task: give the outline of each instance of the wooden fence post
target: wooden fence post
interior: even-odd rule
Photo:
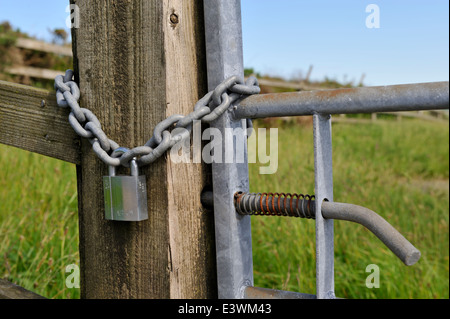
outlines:
[[[169,115],[190,113],[198,99],[206,93],[206,71],[204,46],[202,1],[190,0],[138,0],[120,1],[71,0],[79,7],[80,16],[79,29],[72,29],[75,72],[81,91],[80,105],[93,111],[99,119],[106,134],[122,146],[131,147],[142,145],[152,136],[155,125]],[[200,201],[201,190],[209,181],[208,168],[203,164],[172,163],[167,155],[139,171],[147,176],[149,219],[142,222],[117,222],[104,220],[102,176],[107,174],[107,167],[94,154],[88,141],[84,140],[82,146],[81,165],[77,166],[79,210],[81,279],[81,298],[213,298],[217,296],[216,281],[213,216],[202,208]]]

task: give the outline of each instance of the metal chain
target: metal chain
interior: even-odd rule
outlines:
[[[129,167],[129,163],[133,158],[137,158],[137,164],[141,166],[148,165],[163,155],[167,150],[180,141],[190,137],[193,121],[197,120],[208,123],[214,121],[227,111],[234,102],[243,97],[254,94],[258,94],[260,90],[256,77],[249,77],[246,82],[237,76],[232,76],[221,83],[212,91],[208,93],[195,104],[194,111],[187,115],[174,115],[170,116],[156,125],[152,136],[144,145],[129,149],[120,146],[114,141],[108,138],[103,130],[97,117],[88,109],[79,107],[80,91],[78,86],[73,80],[73,71],[68,69],[64,75],[58,75],[55,79],[56,99],[59,107],[70,107],[69,122],[76,133],[81,137],[87,138],[90,142],[95,153],[104,163],[110,166],[124,166]],[[247,127],[252,128],[251,120],[247,120]],[[176,127],[170,133],[169,128]],[[177,130],[177,128],[184,128],[184,130]]]

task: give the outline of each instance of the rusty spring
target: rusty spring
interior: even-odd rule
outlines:
[[[285,193],[249,193],[237,192],[234,196],[236,209],[239,214],[244,215],[282,216],[297,217],[302,218],[315,219],[315,195],[309,195]]]

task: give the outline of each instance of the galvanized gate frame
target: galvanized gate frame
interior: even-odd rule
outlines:
[[[249,189],[247,150],[244,163],[212,163],[213,193],[216,245],[218,297],[222,299],[239,298],[263,298],[326,299],[335,298],[334,289],[334,248],[333,219],[323,218],[321,211],[323,201],[333,202],[331,114],[364,113],[443,109],[448,109],[449,101],[449,82],[430,83],[376,87],[256,95],[236,102],[233,108],[210,125],[224,133],[226,128],[242,128],[245,133],[246,122],[241,119],[272,117],[312,115],[314,136],[316,252],[316,295],[253,287],[253,271],[250,217],[241,215],[236,212],[234,197],[235,192],[247,193]],[[240,0],[204,0],[208,87],[211,91],[226,78],[236,75],[244,76]],[[225,154],[225,143],[221,153]]]
[[[246,156],[243,163],[212,163],[212,171],[214,202],[214,210],[218,291],[219,298],[243,298],[245,286],[253,286],[252,244],[251,239],[250,216],[237,216],[233,196],[235,191],[249,192],[248,164]],[[204,0],[206,43],[208,88],[214,88],[225,79],[234,75],[244,75],[243,62],[240,0],[225,1],[217,0]],[[211,127],[218,128],[224,137],[226,128],[237,128],[245,125],[243,121],[236,121],[229,112],[225,112],[222,116],[212,123]],[[223,151],[225,155],[225,146],[222,142]]]

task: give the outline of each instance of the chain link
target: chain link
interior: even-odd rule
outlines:
[[[232,76],[224,81],[198,101],[194,107],[194,111],[187,115],[172,115],[159,123],[154,128],[153,135],[144,145],[130,149],[121,147],[114,141],[109,139],[101,127],[100,121],[90,110],[79,106],[80,90],[77,84],[73,80],[73,71],[68,69],[64,75],[58,75],[55,79],[55,85],[57,104],[61,107],[70,107],[69,122],[76,133],[81,137],[86,138],[91,142],[94,153],[106,164],[110,166],[129,166],[132,159],[137,157],[137,164],[141,166],[148,165],[155,161],[174,145],[180,141],[190,137],[194,121],[201,121],[207,123],[214,121],[229,109],[231,105],[239,99],[252,94],[257,94],[261,91],[256,77],[249,77],[246,82],[237,76]],[[251,120],[247,120],[247,127],[252,128]]]

